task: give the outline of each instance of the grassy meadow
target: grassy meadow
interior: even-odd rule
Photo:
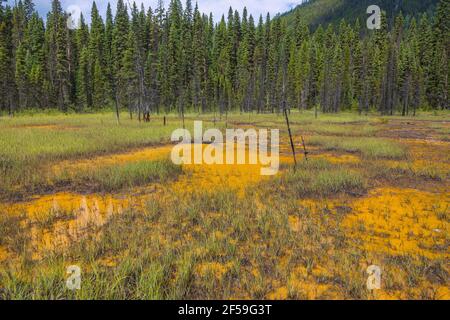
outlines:
[[[129,120],[124,113],[119,126],[112,113],[92,114],[33,114],[0,118],[0,299],[449,299],[448,274],[450,193],[449,112],[425,113],[413,118],[369,116],[353,114],[321,115],[316,119],[313,112],[292,112],[290,116],[298,165],[294,168],[284,117],[274,114],[230,114],[226,117],[190,114],[186,118],[186,127],[192,130],[193,120],[204,120],[203,128],[265,128],[280,129],[280,172],[274,177],[260,177],[258,165],[175,165],[170,161],[171,133],[183,125],[177,115],[166,115],[167,124],[163,125],[163,116],[152,116],[150,123]],[[82,271],[81,289],[73,291],[66,288],[67,266],[78,265]],[[381,266],[382,286],[380,290],[367,290],[367,270],[370,265]],[[302,136],[305,141],[309,159],[303,155]]]

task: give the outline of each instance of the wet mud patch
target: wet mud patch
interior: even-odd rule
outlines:
[[[407,121],[403,120],[395,120],[389,120],[388,124],[382,125],[383,128],[378,135],[384,137],[396,139],[405,139],[431,141],[443,141],[443,136],[440,130],[444,130],[450,128],[450,122],[446,121],[432,121],[410,120]]]

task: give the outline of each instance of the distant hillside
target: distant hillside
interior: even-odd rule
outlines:
[[[359,17],[361,22],[365,21],[367,16],[366,11],[367,7],[371,5],[378,5],[382,10],[386,12],[390,22],[400,11],[405,15],[411,15],[416,16],[424,12],[432,12],[439,0],[310,0],[298,6],[289,12],[282,15],[289,21],[293,19],[296,11],[299,11],[303,19],[305,19],[310,26],[316,27],[320,24],[326,25],[330,23],[334,24],[338,23],[343,18],[352,23]]]

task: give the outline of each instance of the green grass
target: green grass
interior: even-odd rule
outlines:
[[[437,136],[440,140],[446,141],[450,141],[450,128],[448,125],[448,123],[434,123],[429,127],[432,128],[434,130]]]
[[[32,238],[32,228],[40,227],[51,232],[53,227],[76,217],[78,212],[42,212],[43,219],[29,224],[25,217],[12,217],[0,213],[0,247],[8,250],[12,256],[0,261],[0,299],[225,299],[242,298],[267,299],[268,295],[282,286],[288,288],[288,299],[308,299],[308,293],[293,286],[292,279],[299,277],[297,282],[311,286],[318,293],[321,285],[327,285],[327,289],[315,298],[367,299],[372,296],[365,288],[367,278],[365,271],[368,261],[382,265],[385,288],[417,299],[417,281],[426,281],[429,273],[445,280],[445,261],[411,257],[405,262],[386,253],[368,251],[355,239],[345,233],[342,223],[351,208],[330,209],[323,198],[345,194],[358,195],[363,193],[380,168],[387,168],[379,159],[404,159],[407,151],[391,140],[371,138],[350,138],[345,135],[367,136],[373,133],[373,125],[379,117],[361,117],[354,114],[322,115],[316,120],[311,112],[291,112],[294,130],[307,129],[322,134],[334,134],[340,137],[314,137],[316,143],[330,150],[362,153],[364,160],[359,164],[337,165],[322,159],[312,159],[300,162],[295,173],[291,166],[283,165],[280,176],[248,188],[243,196],[219,186],[213,190],[200,190],[181,195],[164,187],[159,194],[150,194],[146,208],[129,208],[121,214],[113,214],[104,225],[92,227],[79,238],[71,239],[66,247],[43,250],[41,260],[33,260],[32,256],[39,250]],[[109,192],[154,182],[162,182],[175,178],[182,170],[166,160],[149,162],[144,161],[96,168],[81,172],[66,172],[59,176],[48,176],[45,170],[52,163],[65,159],[82,158],[165,142],[174,128],[182,126],[180,120],[171,115],[168,127],[163,127],[161,117],[148,124],[123,119],[118,127],[112,114],[90,115],[48,115],[18,117],[13,119],[0,118],[0,137],[3,176],[0,185],[10,187],[13,192],[24,188],[52,188],[58,185],[72,189]],[[65,289],[66,269],[70,264],[82,267],[82,290],[74,292]],[[284,118],[272,115],[252,115],[250,122],[285,128]],[[409,177],[411,170],[403,166],[382,173],[394,177]],[[222,270],[219,278],[212,269],[203,274],[198,269],[206,264],[217,264]],[[443,179],[436,166],[415,174]],[[229,122],[247,122],[248,115],[230,114]],[[188,128],[195,118],[211,121],[213,115],[188,115]],[[57,129],[23,128],[31,124],[38,125],[49,124],[56,125]],[[298,202],[303,198],[315,198],[316,209]],[[443,221],[448,217],[447,211],[439,207],[436,216]],[[424,292],[420,297],[433,298],[432,294]],[[299,221],[293,228],[292,221]],[[350,202],[356,198],[346,197]],[[105,260],[114,262],[111,266]]]
[[[313,110],[300,111],[296,110],[292,110],[289,116],[291,124],[295,128],[296,126],[300,130],[305,126],[313,126],[310,128],[321,131],[321,127],[325,127],[335,125],[346,126],[353,132],[352,135],[369,135],[378,131],[372,125],[384,125],[389,124],[392,120],[399,121],[417,120],[436,121],[442,121],[450,116],[450,112],[446,110],[433,112],[426,112],[424,111],[418,112],[416,117],[410,116],[403,117],[398,115],[390,116],[381,116],[375,112],[370,113],[367,115],[362,115],[352,112],[328,113],[320,113],[316,119]],[[284,128],[286,125],[283,113],[265,114],[260,114],[254,113],[250,114],[228,113],[228,120],[229,124],[240,123],[257,124],[262,127],[273,127]],[[192,115],[187,117],[212,121],[213,115]],[[347,125],[356,125],[356,131]],[[362,134],[358,132],[358,127],[362,127]],[[221,120],[225,121],[225,115]],[[325,128],[324,131],[328,130]]]
[[[162,183],[174,180],[183,172],[181,166],[176,165],[169,159],[151,161],[143,160],[136,162],[98,167],[94,167],[76,171],[65,171],[55,174],[49,172],[46,176],[42,172],[33,176],[33,180],[28,180],[27,184],[25,188],[6,188],[2,190],[2,198],[16,200],[14,199],[24,198],[50,190],[55,191],[69,190],[83,193],[90,192],[116,192],[153,183]]]
[[[358,152],[364,157],[371,159],[376,159],[380,158],[389,159],[404,159],[408,156],[405,148],[399,144],[386,139],[372,138],[341,138],[329,136],[325,137],[311,137],[307,142],[313,145],[318,145],[330,151]]]
[[[20,223],[23,217],[19,216],[14,216],[16,217],[6,215],[2,213],[1,215],[0,213],[0,245],[4,245],[11,241],[18,238],[20,233],[21,228]]]
[[[328,135],[332,134],[332,135],[355,136],[362,136],[366,137],[375,135],[381,130],[373,125],[365,124],[367,125],[352,126],[348,125],[334,126],[335,127],[329,126],[322,128],[318,129],[323,131],[318,132]]]
[[[171,132],[182,125],[180,121],[169,121],[169,126],[163,126],[162,120],[144,124],[136,121],[122,120],[121,125],[117,125],[113,116],[100,114],[90,115],[53,116],[33,117],[21,117],[10,119],[4,119],[0,128],[0,134],[2,138],[0,142],[0,151],[3,167],[10,161],[29,163],[33,161],[49,161],[58,160],[117,151],[129,148],[169,141]],[[42,125],[53,125],[57,128],[51,129],[35,127]]]
[[[342,124],[362,124],[371,122],[374,118],[374,116],[363,116],[353,113],[347,113],[345,112],[337,114],[320,114],[316,119],[313,111],[302,111],[292,110],[289,116],[290,121],[293,126],[300,125],[308,125],[312,124],[319,125]],[[257,123],[263,126],[270,126],[274,125],[285,126],[285,118],[283,113],[273,114],[243,114],[245,115],[233,113],[228,115],[229,122],[246,123]]]
[[[334,165],[323,159],[310,159],[308,162],[304,161],[299,164],[294,172],[292,166],[283,175],[268,183],[273,187],[280,184],[287,194],[291,193],[298,197],[323,197],[336,195],[340,193],[362,194],[367,188],[367,184],[361,174],[344,167]]]
[[[6,194],[12,194],[21,190],[31,191],[36,187],[40,189],[45,182],[43,178],[53,173],[47,172],[51,164],[67,159],[86,158],[93,156],[123,151],[132,148],[169,143],[171,134],[174,130],[183,127],[180,119],[172,115],[167,117],[168,125],[164,127],[162,117],[152,118],[150,123],[140,123],[136,120],[129,120],[124,113],[119,126],[112,114],[60,115],[50,115],[19,116],[14,118],[0,118],[0,176],[0,198]],[[193,120],[188,120],[186,124],[188,129],[192,130]],[[206,123],[204,128],[212,127],[212,123]],[[39,126],[53,126],[48,128]],[[224,124],[217,123],[219,127]]]
[[[426,164],[422,167],[415,167],[412,163],[405,162],[396,165],[392,167],[381,164],[372,163],[368,164],[361,164],[366,167],[370,177],[374,179],[381,178],[389,181],[396,182],[397,179],[404,178],[413,179],[419,181],[428,180],[439,181],[444,181],[450,177],[450,172],[441,166],[431,163]]]
[[[422,178],[434,180],[439,181],[445,181],[449,176],[450,178],[450,172],[437,165],[430,163],[425,166],[420,168],[416,168],[412,169],[413,173],[417,176],[421,177]]]
[[[176,178],[182,171],[181,166],[174,165],[170,159],[155,161],[142,161],[118,165],[89,169],[85,171],[56,178],[57,183],[67,181],[73,188],[83,190],[88,190],[96,192],[111,192],[127,188],[130,188],[156,182],[164,182]]]
[[[59,249],[47,252],[42,261],[26,260],[32,249],[21,254],[20,262],[13,267],[0,264],[1,289],[0,299],[227,299],[243,294],[262,299],[275,289],[268,285],[273,279],[282,283],[287,282],[294,267],[308,264],[300,258],[314,249],[314,264],[320,264],[326,261],[341,259],[337,254],[330,257],[326,252],[339,245],[340,241],[328,241],[326,237],[322,238],[322,229],[327,230],[327,237],[340,237],[334,220],[315,215],[304,208],[299,208],[293,198],[284,203],[265,199],[265,207],[255,207],[256,202],[263,200],[251,194],[240,200],[231,190],[206,193],[195,193],[186,198],[178,199],[172,196],[156,207],[157,196],[149,202],[148,207],[144,212],[129,211],[119,215],[114,215],[108,223],[99,230],[93,230],[82,239],[71,242],[70,247],[63,251]],[[66,267],[75,264],[82,268],[82,283],[80,291],[73,292],[65,289]],[[305,232],[295,232],[291,230],[286,214],[287,210],[302,216]],[[213,272],[199,273],[198,267],[209,263],[226,266],[220,278]],[[292,249],[296,250],[287,270],[279,270],[279,258]],[[100,262],[103,257],[115,257],[116,265],[106,266]],[[260,276],[250,273],[253,268],[259,270]],[[305,243],[316,240],[305,249]],[[21,233],[26,234],[26,227],[22,226]],[[217,236],[219,231],[224,237]],[[254,241],[256,235],[260,241]]]
[[[163,202],[157,195],[151,199],[143,212],[130,210],[118,215],[113,215],[110,221],[98,230],[93,230],[84,238],[73,241],[68,248],[48,251],[41,261],[30,260],[31,249],[18,253],[20,258],[12,264],[0,263],[0,276],[1,280],[0,299],[200,299],[227,299],[249,297],[256,299],[267,299],[268,295],[281,286],[287,286],[289,290],[288,299],[308,299],[306,293],[291,286],[293,276],[299,277],[298,268],[306,270],[306,275],[298,281],[305,283],[327,284],[327,289],[316,298],[330,299],[337,295],[346,299],[369,299],[371,293],[364,288],[367,278],[365,271],[367,260],[371,253],[363,250],[347,239],[340,225],[344,215],[330,214],[326,204],[315,211],[298,204],[297,197],[291,194],[287,197],[279,183],[277,188],[271,189],[270,196],[249,191],[244,198],[237,197],[232,191],[196,192],[185,198],[165,197]],[[439,281],[445,284],[445,262],[439,259],[431,260],[409,257],[407,263],[400,257],[392,257],[387,254],[379,253],[376,261],[383,266],[385,288],[396,291],[400,290],[417,298],[416,281],[437,274],[443,278]],[[66,269],[70,265],[79,265],[82,271],[81,291],[72,291],[65,289]],[[206,264],[214,264],[225,267],[219,278],[213,271],[202,274],[198,268]],[[13,238],[28,231],[26,225],[18,224],[20,232],[12,233],[4,243],[9,246],[15,245]],[[330,170],[331,166],[325,162],[318,161],[304,166],[314,170]],[[298,229],[293,229],[289,217],[296,217],[300,222]],[[106,265],[101,262],[105,258],[113,259],[115,265]],[[326,270],[325,276],[313,270]]]

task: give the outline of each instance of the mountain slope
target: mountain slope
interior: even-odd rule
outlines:
[[[362,24],[368,16],[366,12],[369,5],[378,5],[382,10],[386,12],[390,23],[396,15],[401,12],[405,15],[411,15],[416,16],[424,12],[432,12],[439,0],[311,0],[300,5],[283,15],[289,22],[293,21],[295,14],[298,11],[303,19],[312,27],[316,27],[320,24],[326,25],[330,23],[337,24],[343,18],[352,23],[359,17]]]

